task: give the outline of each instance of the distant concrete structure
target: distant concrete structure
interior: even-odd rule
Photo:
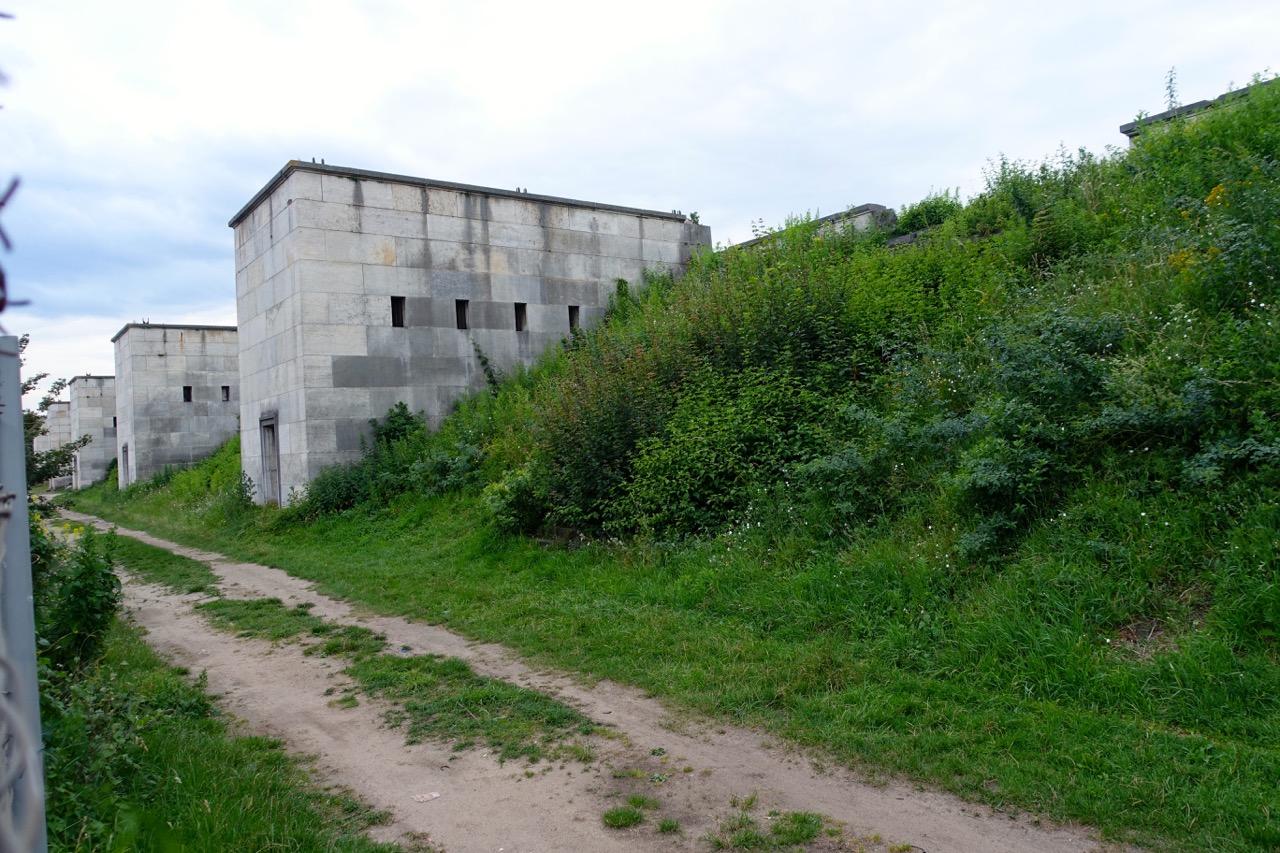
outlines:
[[[60,401],[50,404],[44,415],[45,434],[36,437],[33,441],[33,449],[38,452],[47,452],[72,441],[70,410],[70,402]]]
[[[667,213],[295,161],[290,162],[229,222],[235,233],[237,312],[240,335],[242,464],[261,501],[286,502],[292,489],[306,486],[324,467],[357,459],[370,422],[401,401],[436,425],[460,398],[485,384],[476,346],[500,369],[529,364],[579,326],[599,320],[619,279],[638,284],[647,268],[681,272],[698,246],[710,246],[710,230],[677,212]]]
[[[70,415],[70,434],[73,440],[88,435],[92,441],[75,453],[71,477],[71,489],[82,489],[103,480],[111,461],[116,458],[116,401],[114,376],[81,375],[73,377],[68,384]]]
[[[1195,120],[1201,117],[1210,109],[1229,105],[1234,101],[1247,95],[1250,88],[1275,84],[1278,77],[1270,80],[1256,81],[1247,87],[1227,92],[1211,100],[1204,100],[1171,109],[1124,124],[1119,127],[1119,132],[1126,136],[1132,145],[1145,129],[1170,122],[1178,119]]]
[[[224,326],[183,326],[129,323],[111,339],[115,346],[118,482],[122,488],[140,479],[147,479],[167,465],[189,465],[202,460],[237,433],[240,398],[237,329]]]
[[[880,204],[866,203],[849,209],[812,220],[811,224],[815,226],[819,234],[838,234],[849,230],[862,231],[874,226],[890,228],[896,223],[897,217],[895,211]],[[764,243],[773,238],[774,233],[765,233],[752,239],[735,244],[733,248],[744,248]]]
[[[46,411],[44,417],[45,434],[33,438],[33,449],[38,453],[48,452],[68,443],[75,437],[71,431],[70,402],[60,401],[51,404]],[[63,488],[70,484],[70,477],[59,477],[49,480],[47,484],[50,489]]]

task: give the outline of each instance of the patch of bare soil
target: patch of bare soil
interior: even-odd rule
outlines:
[[[142,533],[118,528],[118,532],[208,563],[221,580],[222,595],[234,598],[278,597],[289,605],[312,603],[312,613],[337,623],[357,624],[386,635],[391,648],[464,659],[479,673],[542,692],[574,706],[608,732],[591,738],[596,760],[502,764],[483,747],[460,752],[440,744],[405,745],[404,731],[385,725],[387,706],[363,696],[355,708],[336,701],[350,683],[339,660],[303,655],[301,646],[246,639],[213,629],[192,607],[203,599],[126,579],[126,606],[154,646],[177,664],[207,675],[209,687],[224,707],[250,730],[282,739],[296,753],[318,756],[316,767],[322,783],[347,787],[373,807],[391,812],[392,820],[374,831],[378,839],[459,852],[709,850],[708,834],[732,825],[744,799],[756,794],[750,813],[766,836],[771,819],[787,811],[824,814],[829,827],[807,850],[910,850],[914,853],[1001,853],[1105,851],[1123,849],[1098,843],[1088,830],[1015,818],[905,783],[870,785],[842,767],[820,767],[809,755],[768,741],[761,733],[673,713],[640,691],[608,682],[583,685],[567,674],[534,670],[507,648],[472,642],[439,627],[361,613],[281,571],[179,546]],[[655,798],[661,805],[636,826],[619,830],[605,827],[600,816],[635,793]],[[98,519],[67,512],[67,517],[107,529]],[[679,821],[678,832],[659,832],[662,819]]]

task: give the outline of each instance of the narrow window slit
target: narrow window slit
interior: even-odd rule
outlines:
[[[527,330],[527,303],[515,303],[515,330],[519,333]]]
[[[406,297],[400,296],[391,296],[391,323],[393,327],[405,328],[405,315]]]

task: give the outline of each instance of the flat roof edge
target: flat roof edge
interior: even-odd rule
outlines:
[[[238,326],[200,325],[168,324],[151,323],[129,323],[124,326],[110,339],[113,344],[131,328],[141,328],[171,330],[208,331],[227,331],[238,332]]]
[[[228,226],[233,228],[241,222],[295,171],[307,171],[344,177],[393,182],[522,200],[559,204],[586,209],[603,210],[682,222],[689,221],[685,214],[645,209],[511,190],[353,168],[303,162],[298,160],[291,160],[228,221]]]
[[[885,206],[874,203],[865,203],[846,210],[811,220],[809,224],[821,226],[828,223],[855,218],[864,214],[871,214],[890,209]],[[768,240],[771,235],[765,235],[732,245],[728,248],[746,248]]]
[[[1119,128],[1119,132],[1128,137],[1132,138],[1145,126],[1157,124],[1187,115],[1197,113],[1216,105],[1220,105],[1244,96],[1254,87],[1272,85],[1278,77],[1270,80],[1259,80],[1241,88],[1229,91],[1210,100],[1203,100],[1187,105],[1181,106],[1123,124]]]

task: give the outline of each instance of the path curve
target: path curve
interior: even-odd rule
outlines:
[[[450,852],[707,850],[704,836],[733,811],[730,801],[756,792],[761,822],[770,810],[818,812],[844,826],[844,848],[825,838],[819,848],[881,850],[906,844],[915,853],[1100,853],[1135,848],[1099,843],[1091,830],[1003,814],[903,782],[872,786],[844,768],[818,769],[805,753],[773,742],[759,732],[675,713],[641,691],[604,680],[587,686],[562,673],[534,669],[506,647],[474,642],[442,628],[395,617],[371,615],[317,592],[312,584],[271,567],[233,561],[219,554],[186,547],[65,509],[65,518],[122,534],[208,564],[219,578],[221,594],[228,598],[276,597],[291,605],[310,603],[314,614],[340,624],[357,624],[386,635],[391,648],[461,658],[479,673],[555,696],[617,734],[595,740],[599,759],[592,764],[502,766],[483,749],[457,753],[440,744],[405,745],[403,731],[384,726],[380,702],[364,700],[354,709],[331,704],[347,683],[342,661],[302,655],[300,646],[244,639],[214,629],[192,608],[203,599],[125,578],[125,605],[159,651],[194,672],[203,671],[224,708],[254,731],[280,738],[294,752],[318,756],[317,767],[325,782],[346,786],[369,804],[392,813],[393,821],[372,833],[381,840],[429,842]],[[647,824],[625,831],[605,829],[599,816],[641,779],[655,772],[669,778],[648,792],[663,800],[662,816],[677,816],[682,832],[666,836]],[[435,792],[441,796],[422,803],[413,798]]]

